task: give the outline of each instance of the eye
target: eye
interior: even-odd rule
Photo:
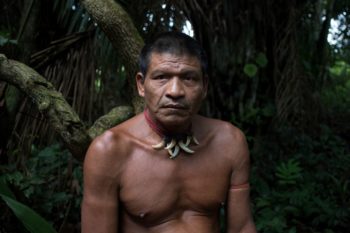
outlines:
[[[154,76],[153,79],[157,80],[165,78],[164,77],[164,75],[156,75],[158,76]]]
[[[194,75],[185,75],[183,79],[187,81],[196,81],[197,79],[198,78]]]
[[[168,76],[163,74],[159,75],[158,75],[153,78],[153,79],[158,80],[163,80],[168,78]]]

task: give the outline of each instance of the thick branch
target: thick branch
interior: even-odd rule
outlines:
[[[74,157],[81,161],[83,160],[86,151],[92,139],[100,134],[105,130],[129,118],[132,112],[130,107],[121,106],[113,109],[111,112],[97,120],[91,129],[87,130],[86,126],[81,121],[79,117],[66,101],[60,92],[56,91],[52,84],[31,68],[19,62],[13,60],[9,60],[2,54],[0,54],[0,80],[3,80],[13,85],[26,94],[35,104],[40,112],[45,115],[51,126],[54,130],[61,138],[71,152]]]
[[[91,138],[94,138],[101,134],[107,129],[112,127],[124,121],[132,116],[133,116],[133,111],[132,107],[126,106],[119,106],[117,107],[112,109],[110,112],[96,120],[92,127],[88,130],[88,132]]]
[[[136,90],[135,75],[138,70],[137,60],[138,62],[138,55],[144,43],[141,37],[128,14],[120,5],[113,0],[81,0],[82,4],[98,24],[99,26],[104,32],[109,39],[119,55],[128,73],[128,78],[130,86],[132,89],[133,98],[132,102],[136,112],[141,112],[143,108],[143,101],[138,95]]]

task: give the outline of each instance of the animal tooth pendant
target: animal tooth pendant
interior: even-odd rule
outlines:
[[[165,145],[165,141],[163,140],[159,143],[151,146],[155,149],[162,149]]]
[[[188,137],[182,139],[178,139],[178,140],[173,138],[170,140],[166,138],[165,138],[160,142],[157,144],[151,146],[156,150],[164,149],[168,151],[169,155],[170,155],[169,158],[172,159],[176,158],[179,154],[181,150],[189,154],[193,154],[195,151],[189,148],[189,147],[192,141],[195,145],[199,145],[199,143],[197,139],[193,136],[186,136]]]

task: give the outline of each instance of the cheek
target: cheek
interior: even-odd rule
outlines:
[[[145,93],[144,97],[146,104],[151,105],[157,105],[157,104],[160,100],[160,96],[158,92],[155,90],[148,89],[144,91],[146,92]]]
[[[190,93],[191,97],[190,100],[193,106],[192,107],[196,109],[199,109],[202,102],[204,98],[204,94],[202,93],[204,93],[202,88],[198,88],[198,89],[191,92]]]

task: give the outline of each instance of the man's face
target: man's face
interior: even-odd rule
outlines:
[[[196,58],[191,56],[185,55],[180,56],[167,53],[151,53],[147,74],[144,78],[140,72],[136,76],[139,94],[140,96],[144,97],[146,105],[152,117],[160,123],[166,128],[182,130],[181,127],[187,127],[191,121],[192,116],[198,112],[201,102],[205,98],[207,91],[207,83],[203,76],[200,61]]]

